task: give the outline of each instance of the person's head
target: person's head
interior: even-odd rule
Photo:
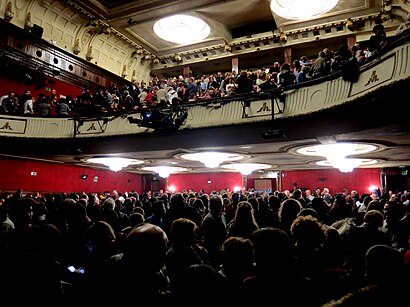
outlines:
[[[172,195],[170,199],[170,204],[171,208],[176,209],[180,209],[186,206],[186,201],[182,193],[176,193]]]
[[[175,220],[174,220],[171,227],[170,238],[172,243],[176,246],[189,246],[193,244],[195,237],[195,233],[197,229],[197,225],[192,221],[188,219],[184,218],[179,218]]]
[[[377,210],[370,210],[364,215],[363,222],[369,226],[374,228],[378,228],[383,226],[383,222],[384,218],[383,214],[381,212]]]
[[[406,279],[406,273],[404,257],[400,251],[390,246],[386,245],[375,245],[368,249],[365,257],[366,263],[366,277],[369,282],[376,284],[384,284],[388,285],[392,283],[399,284]]]
[[[158,226],[145,222],[134,227],[126,237],[124,255],[130,265],[138,266],[142,270],[149,272],[154,272],[158,271],[163,267],[165,259],[165,254],[168,247],[168,238],[165,232]]]
[[[313,216],[308,215],[306,216],[298,216],[292,224],[291,229],[292,236],[296,243],[296,246],[301,249],[309,249],[309,250],[321,247],[321,246],[325,241],[326,237],[325,232],[320,222]]]
[[[216,213],[217,214],[222,212],[223,205],[223,201],[221,196],[217,194],[215,194],[211,196],[209,202],[209,209],[212,213]]]

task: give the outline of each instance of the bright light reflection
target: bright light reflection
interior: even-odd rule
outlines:
[[[168,187],[170,188],[168,188],[170,192],[174,193],[176,191],[176,187],[172,185],[170,186]]]
[[[241,187],[237,186],[235,186],[233,190],[235,192],[239,192],[241,189]]]
[[[209,25],[202,20],[196,17],[187,15],[174,15],[159,20],[155,23],[153,29],[156,35],[162,39],[171,42],[179,44],[190,44],[195,42],[200,41],[208,37],[210,33],[210,29]]]
[[[256,170],[263,169],[271,168],[272,166],[267,164],[251,163],[234,163],[230,164],[226,164],[221,166],[223,168],[230,169],[241,172],[244,175],[248,175],[252,173],[252,172]]]
[[[271,0],[270,7],[273,13],[287,19],[297,20],[310,19],[308,18],[318,17],[334,8],[338,4],[339,0],[308,0],[310,1],[302,0]]]
[[[316,162],[317,165],[324,166],[330,166],[336,168],[337,168],[342,172],[349,172],[353,171],[353,169],[358,167],[360,166],[376,164],[378,161],[374,159],[361,159],[347,158],[343,158],[345,159],[335,160],[327,160]]]
[[[378,187],[373,185],[369,187],[369,191],[372,192],[373,192],[378,189]]]
[[[169,177],[170,174],[178,172],[183,172],[188,170],[186,168],[169,166],[153,166],[151,167],[144,167],[142,168],[143,170],[152,171],[156,173],[161,177],[165,178]]]
[[[195,161],[199,161],[209,168],[215,168],[219,166],[222,162],[227,161],[234,161],[239,160],[244,158],[244,156],[239,154],[228,153],[222,152],[201,152],[197,153],[187,154],[181,155],[181,158],[188,160]]]
[[[109,167],[111,171],[117,172],[130,165],[142,164],[144,162],[140,160],[131,159],[118,157],[102,157],[100,158],[93,158],[87,159],[87,162],[94,163],[103,164]]]

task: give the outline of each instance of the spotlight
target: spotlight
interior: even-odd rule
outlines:
[[[175,118],[174,122],[176,127],[179,127],[184,124],[184,123],[188,116],[188,113],[187,112],[183,112],[179,117]]]

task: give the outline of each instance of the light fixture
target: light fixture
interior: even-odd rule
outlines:
[[[288,19],[297,20],[303,20],[318,17],[324,14],[334,8],[338,4],[339,0],[311,0],[307,2],[306,0],[271,0],[270,7],[272,12],[277,15],[284,18]]]
[[[287,42],[287,37],[286,33],[282,32],[280,32],[280,37],[279,35],[280,42],[285,43]]]
[[[222,162],[227,161],[236,161],[244,158],[244,156],[240,154],[231,153],[223,152],[217,152],[212,151],[208,152],[202,152],[186,154],[181,155],[180,157],[187,160],[195,161],[199,161],[209,168],[215,168],[219,166]]]
[[[315,164],[325,166],[331,166],[338,169],[343,172],[350,172],[355,168],[362,165],[369,164],[373,164],[378,162],[376,160],[366,159],[357,159],[349,158],[349,156],[367,153],[374,151],[379,148],[377,146],[370,144],[348,143],[336,143],[332,144],[325,144],[303,147],[295,151],[300,154],[312,156],[321,156],[326,158],[326,161],[320,161]]]
[[[263,169],[267,169],[272,167],[272,166],[268,164],[252,163],[233,163],[229,164],[225,164],[220,167],[233,170],[241,172],[244,175],[248,175],[252,173],[253,171]]]
[[[117,172],[130,165],[134,165],[143,164],[144,162],[140,160],[124,158],[120,157],[96,157],[98,158],[93,158],[87,159],[87,162],[92,163],[104,164],[105,165],[109,167],[111,171]]]
[[[182,167],[164,166],[146,166],[148,167],[143,167],[142,170],[151,171],[155,172],[156,173],[161,177],[165,178],[169,177],[170,174],[178,172],[182,172],[187,171],[187,169]]]
[[[354,21],[350,18],[348,18],[346,22],[346,27],[349,29],[347,30],[354,31],[355,25]]]
[[[175,43],[180,44],[191,44],[202,40],[208,37],[210,33],[210,29],[209,25],[199,18],[193,16],[187,15],[178,14],[161,19],[157,21],[154,25],[153,30],[157,36],[164,40]]]
[[[361,166],[376,164],[378,161],[374,159],[367,159],[349,158],[346,158],[342,159],[333,161],[325,160],[317,162],[316,161],[316,165],[323,166],[330,166],[338,169],[342,172],[349,172],[353,171],[353,169],[358,167]]]

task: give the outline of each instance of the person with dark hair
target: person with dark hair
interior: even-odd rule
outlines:
[[[165,291],[169,291],[169,281],[164,271],[165,257],[168,246],[168,238],[165,232],[158,226],[147,223],[142,223],[133,228],[125,239],[123,251],[110,257],[99,271],[97,276],[93,276],[94,283],[89,284],[90,289],[88,295],[93,303],[105,304],[108,302],[116,302],[116,304],[128,304],[131,294],[139,303],[156,305],[163,304],[166,299]],[[121,293],[119,295],[117,287],[121,287]]]
[[[255,230],[260,229],[255,219],[254,210],[251,205],[248,201],[241,201],[238,205],[236,211],[234,219],[227,225],[227,231],[228,237],[236,237],[249,238]]]
[[[255,275],[248,277],[243,281],[240,293],[240,301],[242,306],[262,306],[270,301],[272,305],[283,306],[296,306],[301,305],[310,306],[314,306],[317,301],[316,294],[313,290],[313,283],[307,278],[302,275],[297,260],[294,256],[293,244],[285,232],[277,228],[264,228],[255,231],[251,237],[254,249]],[[292,295],[288,295],[291,288]]]
[[[205,249],[197,244],[196,234],[198,230],[198,226],[191,220],[183,218],[177,218],[172,224],[170,238],[170,246],[166,253],[166,266],[170,282],[171,291],[176,289],[179,285],[181,281],[181,276],[184,270],[191,265],[204,263],[209,264],[207,252]]]
[[[200,227],[201,244],[208,251],[210,263],[217,269],[219,268],[220,260],[220,249],[223,243],[227,237],[227,226],[226,222],[225,217],[222,210],[223,206],[223,201],[221,195],[215,194],[210,197],[209,208],[209,212],[204,218]]]

